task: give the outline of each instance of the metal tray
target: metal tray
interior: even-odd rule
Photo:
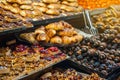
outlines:
[[[65,70],[69,68],[72,68],[79,72],[84,73],[86,72],[83,71],[78,67],[70,63],[72,62],[68,60],[64,60],[66,61],[60,62],[60,63],[53,66],[47,68],[34,74],[30,76],[28,76],[25,78],[19,79],[22,80],[36,80],[41,76],[47,72],[51,71],[52,69],[59,68],[63,70]],[[84,74],[87,75],[89,74]]]
[[[9,30],[0,31],[0,36],[1,36],[13,33],[19,32],[26,29],[26,27],[22,27],[18,28],[14,28]]]
[[[54,65],[55,65],[64,61],[69,58],[68,56],[63,60],[59,61],[53,64],[51,64],[41,69],[36,70],[31,72],[26,75],[19,76],[16,78],[14,79],[17,80],[34,80],[35,76],[37,76],[38,73],[41,73],[47,69],[53,66]]]
[[[96,73],[101,77],[106,79],[111,78],[109,77],[116,73],[116,71],[118,71],[120,67],[118,67],[114,68],[112,72],[108,73],[108,75],[102,74],[101,72],[97,71],[94,70],[89,68],[86,66],[80,64],[76,62],[71,59],[68,59],[72,61],[74,65],[81,67],[83,68],[80,68],[90,74],[94,72]]]
[[[51,46],[64,47],[70,47],[75,46],[79,44],[79,42],[67,45],[61,44],[54,44],[43,42],[39,42],[39,44],[41,44],[43,46],[50,47]],[[24,39],[20,38],[20,34],[22,33],[19,33],[15,35],[18,41],[19,41],[29,44],[34,44]],[[89,39],[92,35],[93,37],[93,35],[85,33],[84,32],[80,30],[75,28],[78,33],[79,34],[83,35],[85,37],[89,37]]]

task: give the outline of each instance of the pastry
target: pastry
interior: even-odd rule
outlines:
[[[46,7],[34,6],[33,5],[33,9],[37,9],[42,12],[46,12],[48,9]]]
[[[57,23],[51,23],[46,26],[44,27],[47,29],[59,30],[63,30],[64,28],[65,27],[61,24]]]
[[[35,34],[45,34],[45,30],[44,30],[40,28],[39,28],[35,30]]]
[[[70,37],[66,36],[65,36],[63,37],[62,38],[62,43],[66,45],[71,44],[71,40],[72,41]]]
[[[54,36],[56,37],[51,38],[50,43],[57,44],[62,44],[62,39],[58,36]]]
[[[51,9],[59,9],[60,8],[60,4],[49,4],[47,7]]]
[[[24,9],[27,10],[25,9],[30,10],[32,9],[32,6],[30,5],[21,5],[20,8],[22,9]]]
[[[50,29],[46,31],[46,33],[50,38],[54,36],[55,34],[56,36],[56,31],[52,29]]]
[[[45,3],[57,3],[59,1],[57,0],[41,0]]]
[[[59,15],[60,14],[59,10],[55,9],[48,9],[46,12],[47,14],[52,15]]]
[[[64,30],[59,32],[58,34],[61,36],[72,36],[77,34],[78,33],[74,30],[68,29],[67,28],[65,29]]]
[[[81,42],[83,38],[83,36],[81,35],[74,35],[76,36],[72,36],[76,39],[76,42]]]
[[[20,37],[26,40],[27,40],[32,43],[37,43],[36,39],[35,38],[36,35],[33,33],[24,33],[20,35]]]
[[[46,7],[46,4],[41,2],[33,2],[32,5],[35,6]]]
[[[49,42],[49,37],[45,34],[38,34],[36,38],[38,42],[39,41],[42,41]]]

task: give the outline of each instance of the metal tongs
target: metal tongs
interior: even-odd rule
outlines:
[[[89,11],[88,10],[84,10],[84,13],[83,13],[85,24],[87,29],[89,29],[90,33],[94,35],[97,35],[98,34],[98,30],[93,26],[91,21]],[[89,25],[89,26],[88,27],[88,25]]]

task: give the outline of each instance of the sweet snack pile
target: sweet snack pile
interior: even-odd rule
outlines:
[[[23,76],[28,75],[31,73],[34,73],[36,71],[42,70],[42,69],[47,67],[60,61],[66,59],[66,55],[60,51],[57,47],[50,47],[45,49],[45,48],[39,45],[35,45],[28,47],[30,46],[19,44],[21,45],[16,45],[16,47],[12,48],[8,47],[4,48],[0,48],[0,80],[14,80],[18,79]]]
[[[16,17],[11,13],[5,10],[0,7],[0,32],[5,30],[9,30],[22,27],[32,27],[33,25],[29,22],[23,21],[20,19]]]
[[[64,51],[65,52],[72,57],[71,59],[75,62],[88,68],[101,73],[105,75],[107,75],[111,72],[116,68],[120,66],[120,33],[117,32],[117,30],[106,30],[105,32],[96,36],[94,36],[90,38],[84,38],[82,42],[78,45],[74,47],[65,48]]]
[[[38,1],[30,0],[1,0],[0,3],[0,7],[13,13],[17,16],[23,20],[39,20],[43,19],[52,18],[56,16],[60,16],[62,15],[64,16],[72,14],[81,12],[82,8],[82,7],[78,5],[77,0],[42,0]]]
[[[93,26],[95,26],[100,32],[104,32],[106,28],[107,29],[118,29],[120,33],[120,11],[118,9],[120,9],[120,7],[118,8],[117,9],[117,5],[116,8],[113,6],[112,6],[107,9],[102,13],[90,16],[92,17]]]
[[[26,33],[21,34],[20,37],[32,43],[43,42],[54,44],[61,44],[65,45],[74,44],[79,42],[82,41],[83,37],[82,35],[78,34],[76,30],[69,24],[67,22],[61,21],[59,22],[51,23],[43,27],[41,27],[35,30],[34,32]]]
[[[39,80],[104,80],[102,79],[95,73],[92,74],[87,76],[84,76],[80,73],[79,73],[75,70],[71,68],[69,69],[68,69],[64,71],[57,70],[57,69],[50,72],[46,73],[42,76],[41,76]]]

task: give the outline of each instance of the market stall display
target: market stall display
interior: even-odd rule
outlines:
[[[1,6],[2,8],[11,12],[15,14],[13,15],[19,15],[19,19],[20,18],[23,20],[33,20],[31,21],[41,20],[45,19],[52,18],[59,16],[59,17],[61,16],[74,15],[76,13],[80,13],[82,11],[82,7],[78,5],[77,0],[70,1],[68,0],[62,0],[64,1],[58,0],[42,0],[38,1],[28,0],[22,1],[24,0],[2,0],[0,4],[0,8]]]
[[[0,80],[7,80],[20,79],[20,78],[30,74],[34,74],[36,72],[41,70],[45,68],[53,65],[54,64],[66,59],[68,57],[65,54],[60,51],[57,47],[53,47],[45,48],[39,45],[35,45],[31,46],[30,47],[26,45],[21,44],[16,46],[15,46],[11,48],[12,47],[1,48],[0,51],[1,51],[0,58]]]
[[[115,1],[100,0],[94,1],[82,1],[82,0],[78,3],[79,0],[0,0],[0,42],[1,40],[0,47],[0,80],[112,80],[119,79],[120,73],[120,15],[120,5],[113,5],[107,8],[103,8],[110,4],[115,3],[115,4],[120,2],[119,0]],[[103,9],[90,10],[86,10],[82,8],[79,4],[88,9],[92,9],[100,7]],[[4,34],[6,36],[3,36],[3,32]],[[89,5],[86,3],[89,2]],[[95,31],[97,32],[95,35]]]
[[[79,34],[78,34],[76,30],[72,27],[73,26],[67,23],[68,22],[61,21],[59,22],[51,23],[45,26],[43,26],[37,29],[33,32],[26,33],[20,34],[20,36],[21,38],[26,40],[34,44],[35,43],[41,42],[44,43],[42,42],[53,44],[59,44],[65,46],[63,45],[67,45],[69,46],[71,44],[76,44],[80,42],[81,40],[82,42],[83,36]]]
[[[120,67],[120,33],[116,30],[106,30],[105,32],[96,36],[94,36],[90,38],[84,38],[82,42],[78,45],[74,47],[65,48],[64,51],[65,52],[72,57],[71,60],[78,64],[83,66],[91,70],[99,73],[104,77],[105,77],[115,69],[118,67]]]

